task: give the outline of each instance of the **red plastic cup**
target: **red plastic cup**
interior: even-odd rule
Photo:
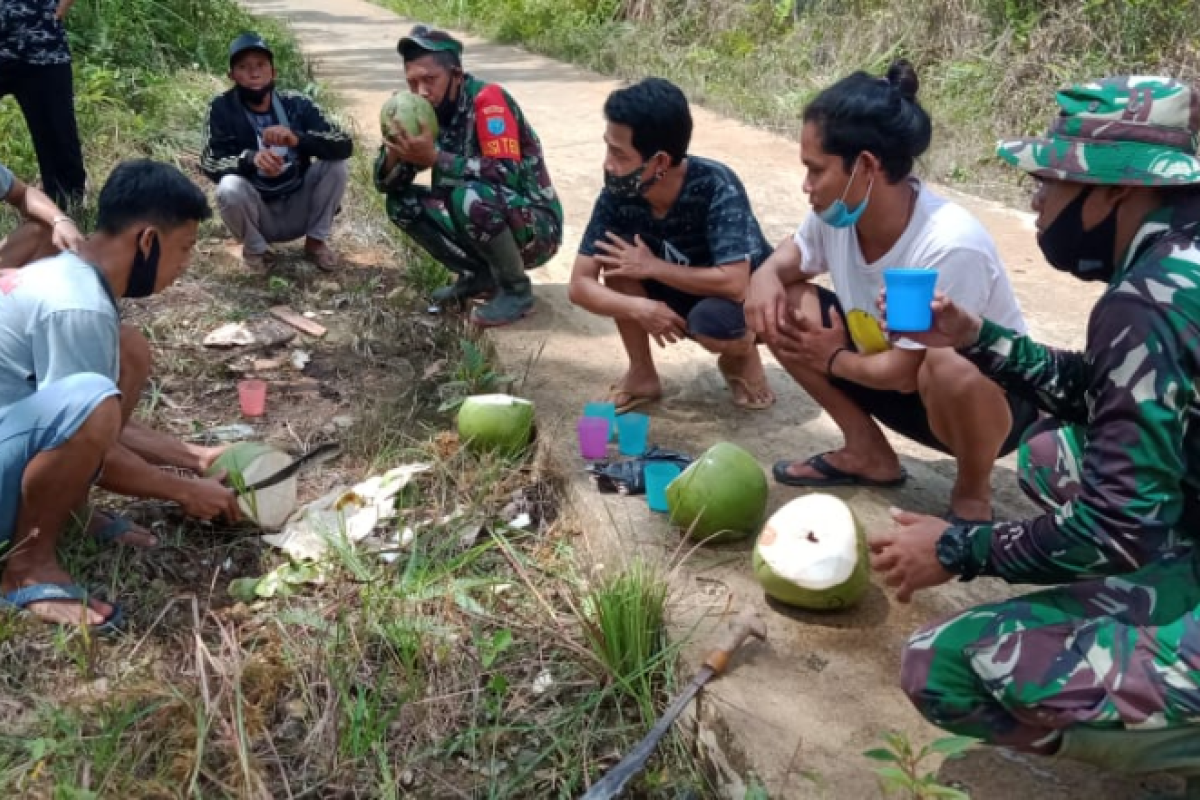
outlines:
[[[239,400],[242,413],[247,417],[257,417],[264,414],[267,385],[265,381],[252,379],[239,382],[238,387]]]
[[[609,419],[602,417],[585,417],[578,418],[577,430],[581,455],[584,459],[595,460],[604,459],[607,455],[607,445],[609,437]]]

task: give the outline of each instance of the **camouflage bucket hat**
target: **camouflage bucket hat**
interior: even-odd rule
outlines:
[[[397,46],[397,50],[402,59],[406,61],[412,60],[427,54],[437,52],[449,52],[460,58],[463,52],[463,44],[445,31],[431,28],[425,25],[415,25],[409,34],[400,39]]]
[[[1200,185],[1200,95],[1189,85],[1164,77],[1120,76],[1068,87],[1056,94],[1060,110],[1046,136],[1000,141],[997,154],[1005,161],[1035,176],[1087,184],[1119,184],[1153,186]]]

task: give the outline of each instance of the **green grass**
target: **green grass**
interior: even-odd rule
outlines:
[[[665,626],[668,592],[666,579],[657,569],[636,559],[615,575],[606,576],[584,598],[581,614],[585,637],[609,675],[621,689],[635,699],[642,710],[644,721],[652,724],[656,705],[655,688],[662,683],[663,673],[669,673],[674,654],[667,645]]]
[[[313,82],[293,40],[278,23],[256,20],[229,0],[176,0],[170,3],[151,0],[77,0],[67,18],[75,75],[76,112],[89,178],[89,190],[94,195],[116,160],[140,156],[159,158],[190,166],[198,159],[203,121],[212,96],[226,88],[228,42],[245,29],[257,28],[274,44],[280,86],[303,89]],[[20,111],[12,96],[0,101],[0,160],[24,180],[33,181],[37,174],[36,158]]]
[[[346,455],[314,477],[305,499],[407,462],[433,465],[398,497],[399,517],[387,532],[412,530],[411,540],[379,542],[391,559],[340,540],[324,563],[299,570],[245,530],[194,524],[162,504],[142,503],[127,509],[160,537],[160,547],[144,553],[69,536],[61,560],[74,577],[124,603],[131,634],[104,642],[77,630],[51,630],[15,615],[0,613],[0,797],[237,798],[275,796],[574,798],[621,752],[638,740],[672,689],[675,652],[661,637],[667,590],[657,575],[642,567],[592,588],[582,577],[572,544],[577,531],[558,517],[560,489],[555,471],[536,453],[524,459],[477,458],[459,448],[445,396],[507,387],[490,350],[456,315],[428,316],[422,295],[446,279],[392,230],[370,181],[370,155],[359,150],[352,165],[352,187],[336,233],[357,263],[331,276],[286,257],[271,278],[248,275],[222,257],[220,222],[206,225],[193,269],[168,295],[131,306],[125,319],[145,330],[155,350],[155,376],[138,415],[166,430],[188,434],[231,421],[236,377],[227,356],[197,347],[197,336],[229,320],[253,320],[274,304],[338,311],[329,321],[345,335],[298,342],[324,369],[321,396],[271,399],[277,429],[263,428],[282,447],[327,436],[331,416],[347,414],[354,422],[340,431]],[[116,160],[141,155],[175,161],[209,189],[194,167],[209,98],[226,87],[224,49],[238,32],[255,27],[275,45],[281,85],[315,92],[336,115],[336,104],[311,78],[288,31],[249,17],[230,0],[164,2],[79,0],[70,14],[80,121],[93,194]],[[683,743],[668,741],[636,787],[641,797],[666,799],[683,785],[708,788]],[[0,105],[0,159],[30,180],[36,168],[20,114],[10,101]],[[287,573],[304,578],[264,599],[241,593],[260,576]],[[508,527],[514,503],[533,518],[527,530]],[[578,609],[598,608],[588,629]]]
[[[880,74],[894,57],[905,56],[917,65],[922,79],[921,99],[934,117],[935,142],[921,166],[925,175],[989,196],[1023,204],[1026,200],[1015,186],[1017,177],[998,163],[993,151],[996,139],[1044,129],[1053,111],[1053,92],[1063,83],[1112,73],[1161,71],[1200,83],[1200,52],[1194,32],[1195,3],[1188,0],[796,0],[376,0],[409,17],[465,28],[628,80],[656,74],[681,84],[695,101],[797,139],[803,106],[821,89],[858,68]]]

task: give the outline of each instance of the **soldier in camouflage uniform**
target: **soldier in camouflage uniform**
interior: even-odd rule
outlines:
[[[462,44],[444,32],[418,26],[398,43],[410,90],[432,102],[440,126],[436,139],[428,132],[408,136],[400,128],[382,145],[375,166],[375,186],[387,195],[386,209],[391,220],[459,278],[454,285],[434,292],[434,302],[463,301],[492,292],[492,300],[472,312],[471,320],[481,326],[506,325],[530,312],[534,298],[526,270],[542,266],[556,253],[563,239],[562,209],[549,176],[539,138],[511,96],[499,86],[479,80],[461,69]],[[413,184],[418,172],[433,167],[431,189]]]
[[[1009,582],[1065,586],[972,609],[927,627],[911,638],[903,657],[902,686],[923,715],[941,727],[996,744],[1131,772],[1170,771],[1200,777],[1200,554],[1194,545],[1200,529],[1200,409],[1200,97],[1195,89],[1163,77],[1121,77],[1071,87],[1058,94],[1060,112],[1047,136],[1000,143],[1000,156],[1035,177],[1038,242],[1050,265],[1083,279],[1105,281],[1108,287],[1090,315],[1084,354],[1052,349],[937,299],[930,346],[955,346],[1003,387],[1034,399],[1049,417],[1029,431],[1019,456],[1021,486],[1045,511],[1035,519],[959,527],[928,517],[896,512],[898,530],[871,536],[872,562],[905,602],[913,592],[951,579],[993,575]]]

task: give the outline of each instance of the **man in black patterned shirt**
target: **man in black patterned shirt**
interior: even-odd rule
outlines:
[[[612,388],[610,398],[619,413],[656,401],[663,393],[649,345],[651,337],[661,346],[690,338],[718,357],[717,365],[738,407],[759,411],[774,403],[752,331],[747,326],[741,305],[752,274],[771,253],[737,174],[721,163],[687,154],[693,123],[685,96],[676,86],[662,79],[651,78],[612,93],[605,104],[606,129],[605,188],[597,200],[573,270],[569,290],[570,301],[595,314],[614,318],[630,363],[626,373]]]
[[[0,98],[12,94],[18,103],[28,126],[38,161],[43,188],[61,209],[68,210],[84,196],[86,178],[80,141],[75,118],[71,57],[63,21],[74,0],[0,0]]]

